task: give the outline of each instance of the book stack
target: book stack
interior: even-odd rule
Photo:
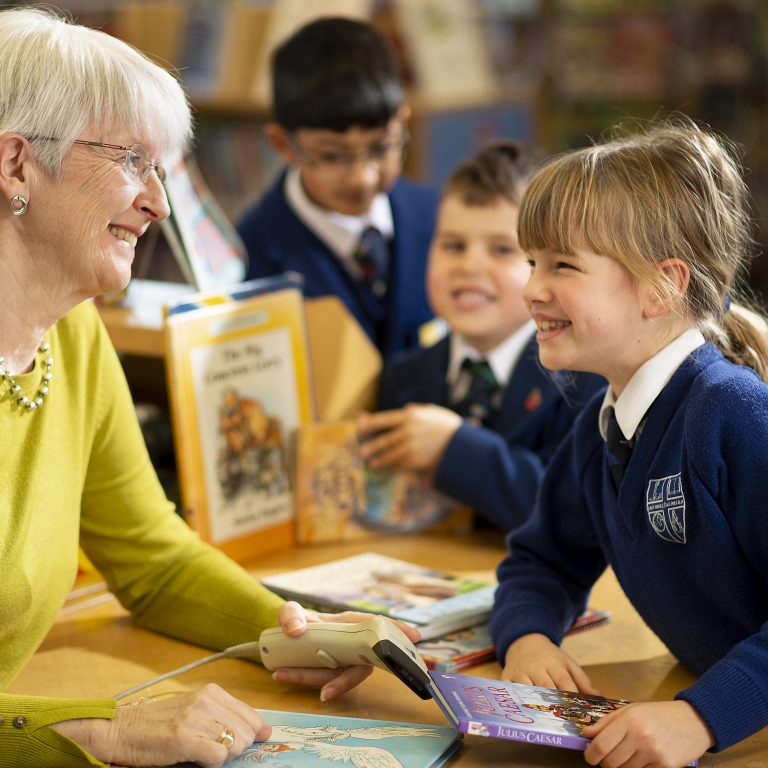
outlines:
[[[432,639],[482,622],[490,616],[495,587],[474,579],[438,571],[395,558],[369,552],[316,566],[292,571],[264,579],[261,584],[288,600],[294,600],[309,608],[333,612],[353,610],[384,615],[415,624],[425,639]]]
[[[416,644],[428,668],[438,671],[454,672],[491,661],[495,658],[495,650],[491,639],[490,626],[488,622],[459,630],[431,640],[424,640]],[[609,621],[610,617],[609,611],[590,608],[576,620],[566,634],[568,635],[598,627]]]

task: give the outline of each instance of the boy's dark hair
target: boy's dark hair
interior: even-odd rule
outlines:
[[[543,153],[532,147],[513,141],[503,141],[489,145],[454,170],[443,187],[443,196],[454,195],[460,197],[463,203],[470,206],[484,206],[489,205],[502,198],[517,206],[521,204],[523,194],[528,183],[544,159]]]
[[[276,122],[288,132],[303,128],[318,128],[342,132],[352,127],[375,128],[386,126],[403,104],[403,90],[396,58],[387,41],[370,25],[352,19],[331,17],[317,20],[302,27],[276,49],[272,59],[273,95],[273,111]]]

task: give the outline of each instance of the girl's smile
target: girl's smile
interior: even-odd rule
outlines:
[[[591,372],[605,376],[617,395],[640,366],[687,326],[680,318],[659,303],[658,297],[646,283],[637,280],[619,260],[577,248],[573,254],[563,254],[547,248],[528,254],[532,272],[523,292],[529,311],[537,326],[537,338],[541,363],[549,369]]]

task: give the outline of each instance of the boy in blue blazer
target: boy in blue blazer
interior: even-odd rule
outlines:
[[[425,296],[424,275],[437,204],[435,191],[399,178],[408,142],[408,114],[395,57],[387,42],[368,24],[345,18],[324,18],[302,27],[276,50],[272,64],[274,121],[265,128],[267,139],[288,165],[262,199],[244,214],[237,227],[249,255],[248,279],[295,271],[303,274],[305,296],[336,295],[341,299],[385,358],[398,350],[419,344],[418,328],[433,317]]]
[[[432,348],[405,351],[385,366],[380,384],[378,413],[361,416],[362,453],[372,466],[430,471],[436,489],[473,508],[478,515],[508,532],[528,519],[545,465],[574,421],[578,409],[604,382],[596,376],[553,375],[539,365],[535,329],[521,294],[530,272],[526,256],[518,246],[516,233],[518,208],[527,181],[539,160],[533,151],[511,142],[490,146],[453,172],[443,192],[428,266],[428,294],[433,309],[448,325],[452,333]]]

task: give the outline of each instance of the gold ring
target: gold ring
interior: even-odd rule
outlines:
[[[229,728],[225,726],[216,740],[216,742],[220,743],[228,749],[234,744],[235,740],[235,735],[233,731]]]

